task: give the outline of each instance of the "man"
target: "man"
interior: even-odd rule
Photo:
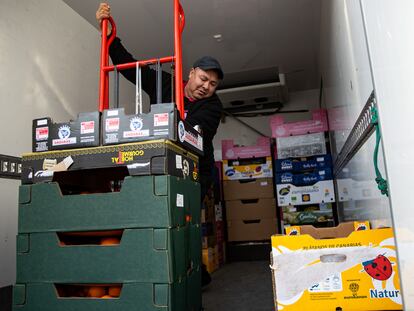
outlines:
[[[199,125],[202,131],[204,155],[199,160],[199,167],[201,190],[201,202],[203,202],[205,196],[213,183],[214,155],[214,150],[212,141],[216,133],[220,121],[222,110],[222,105],[218,97],[215,92],[220,80],[223,80],[223,72],[218,61],[210,56],[204,56],[196,61],[191,69],[188,77],[188,81],[184,83],[184,105],[186,120],[191,126]],[[141,72],[142,88],[149,95],[151,104],[156,103],[156,72],[147,66],[143,66]],[[137,61],[132,56],[123,46],[119,38],[115,38],[109,49],[109,53],[113,63],[117,64],[135,62]],[[162,102],[168,103],[172,102],[171,75],[166,72],[162,72]],[[96,13],[96,19],[100,24],[102,19],[110,17],[110,6],[106,3],[101,3]],[[121,71],[125,78],[135,84],[136,80],[136,69],[130,69]],[[203,266],[203,284],[208,284],[210,281],[210,277]]]

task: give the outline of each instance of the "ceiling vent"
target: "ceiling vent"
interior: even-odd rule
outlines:
[[[284,74],[279,74],[279,82],[264,83],[224,89],[217,90],[216,92],[223,104],[224,109],[234,110],[231,108],[241,108],[245,112],[251,111],[252,112],[271,110],[278,107],[282,107],[284,103],[288,103],[288,89],[285,80]]]

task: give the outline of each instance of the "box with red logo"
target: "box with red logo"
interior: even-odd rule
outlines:
[[[272,136],[276,138],[280,137],[284,137],[315,133],[323,132],[328,131],[328,124],[326,110],[322,109],[312,110],[312,120],[300,121],[301,122],[286,123],[281,115],[277,115],[271,118],[270,121]]]
[[[181,119],[174,103],[169,104],[161,104],[151,105],[151,111],[147,113],[136,114],[132,115],[126,115],[123,108],[105,110],[103,113],[102,126],[102,135],[103,145],[111,145],[115,144],[126,143],[156,139],[166,139],[174,141],[182,145],[187,149],[201,155],[203,154],[203,142],[202,135],[188,123]]]
[[[79,113],[76,120],[60,123],[54,123],[51,118],[46,117],[33,120],[32,130],[32,152],[38,152],[55,150],[79,148],[100,146],[100,116],[99,112],[89,112],[87,113]]]
[[[272,275],[275,306],[276,310],[290,311],[315,310],[325,311],[340,310],[402,310],[402,301],[398,271],[397,255],[393,232],[393,228],[370,229],[367,222],[342,223],[336,228],[315,228],[311,226],[290,227],[290,235],[272,235]]]
[[[234,145],[234,140],[222,140],[222,159],[228,159],[226,160],[235,159],[245,159],[255,157],[266,157],[271,156],[270,141],[269,137],[259,137],[257,140],[257,144],[252,146],[242,146]]]

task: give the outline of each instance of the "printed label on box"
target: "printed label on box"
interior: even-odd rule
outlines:
[[[159,126],[168,126],[169,122],[169,114],[167,113],[162,113],[160,114],[154,114],[154,126],[158,127]]]
[[[80,128],[81,135],[86,134],[93,134],[95,131],[95,122],[93,121],[84,121],[86,122],[81,122],[81,130]]]
[[[37,126],[47,125],[48,120],[47,119],[43,119],[41,120],[37,120]]]
[[[145,137],[149,136],[149,130],[147,129],[148,130],[134,131],[127,131],[123,132],[123,138],[143,137]]]
[[[47,127],[42,127],[40,128],[36,128],[36,140],[47,140],[49,135],[49,128]]]
[[[115,132],[119,130],[120,123],[120,119],[118,118],[107,118],[105,122],[105,131],[108,132]]]
[[[178,169],[182,169],[183,165],[182,167],[182,156],[180,155],[176,155],[176,168]]]
[[[179,207],[183,207],[184,205],[184,195],[182,194],[178,194],[177,192],[176,202],[176,206]]]
[[[69,137],[71,138],[58,139],[54,139],[52,140],[52,144],[53,146],[64,145],[76,144],[77,140],[76,137]]]

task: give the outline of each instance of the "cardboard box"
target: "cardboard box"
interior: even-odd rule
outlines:
[[[296,205],[302,205],[318,203],[331,203],[335,202],[334,185],[332,180],[326,180],[324,181],[319,181],[313,185],[307,186],[296,186],[292,184],[280,184],[276,186],[277,198],[279,206]]]
[[[312,185],[320,181],[328,180],[332,180],[333,178],[332,172],[330,168],[322,169],[307,172],[303,173],[283,172],[283,173],[276,174],[276,184],[292,184],[296,186],[305,186]]]
[[[300,172],[316,170],[330,168],[332,168],[332,159],[331,155],[323,155],[319,156],[305,157],[300,158],[290,159],[279,159],[275,161],[275,172],[284,172],[288,171],[295,172]]]
[[[325,138],[325,134],[323,133],[318,133],[296,136],[282,137],[276,138],[277,154],[277,159],[282,159],[300,157],[304,157],[320,155],[324,155],[327,153],[326,146]]]
[[[134,115],[126,115],[123,108],[104,110],[102,118],[102,135],[103,145],[109,145],[157,139],[168,139],[182,145],[187,149],[200,155],[203,155],[203,139],[201,134],[185,121],[181,120],[173,102],[172,104],[159,104],[151,105],[151,112]]]
[[[45,162],[50,160],[59,163],[65,162],[66,159],[70,159],[72,163],[66,171],[73,171],[88,170],[98,168],[115,168],[124,167],[128,172],[130,176],[137,175],[172,175],[197,181],[199,177],[198,168],[198,157],[172,142],[167,140],[156,140],[113,146],[103,146],[91,148],[84,148],[73,150],[52,151],[37,153],[28,153],[22,155],[22,172],[21,176],[23,184],[50,182],[54,180],[54,171],[44,167]]]
[[[323,224],[327,224],[333,221],[333,213],[331,204],[316,204],[309,207],[310,208],[300,209],[301,206],[291,207],[292,206],[283,207],[283,221],[285,225],[297,225],[316,224],[314,223]]]
[[[32,151],[37,152],[55,150],[79,148],[98,146],[100,145],[100,113],[96,111],[97,112],[79,113],[76,119],[72,121],[60,123],[55,123],[48,117],[41,118],[33,120],[32,143]]]
[[[240,146],[234,145],[234,140],[222,140],[222,160],[229,159],[243,159],[256,157],[267,157],[271,156],[270,141],[269,137],[259,137],[257,140],[257,144],[252,146]]]
[[[224,201],[223,192],[222,179],[223,181],[223,166],[221,161],[216,161],[215,164],[215,173],[216,171],[214,186],[214,195],[216,205],[219,202]]]
[[[272,178],[265,178],[261,179],[240,180],[228,181],[223,181],[223,185],[224,195],[225,200],[253,199],[262,198],[274,198],[273,182]]]
[[[325,310],[330,311],[340,308],[344,310],[402,310],[402,304],[396,250],[392,228],[354,231],[354,222],[335,228],[308,229],[300,228],[301,234],[297,236],[272,236],[272,275],[276,310],[290,311],[295,310]],[[303,232],[307,232],[320,238],[315,238]]]
[[[247,159],[227,160],[223,160],[223,180],[235,180],[257,178],[268,178],[273,176],[272,159],[269,155],[269,157],[251,158]]]
[[[202,261],[206,268],[209,273],[212,273],[218,269],[217,260],[216,249],[212,247],[205,249],[202,250]]]
[[[272,235],[278,232],[277,222],[277,218],[271,218],[267,219],[241,220],[228,220],[227,222],[228,242],[237,241],[256,241],[269,240]]]
[[[222,222],[223,220],[223,210],[222,203],[220,202],[217,204],[215,204],[215,210],[214,215],[215,213],[215,219],[216,223],[218,222]]]
[[[234,200],[226,202],[226,211],[227,221],[232,220],[252,220],[257,219],[276,218],[276,203],[274,198],[260,198],[262,199],[242,200]]]
[[[279,137],[283,137],[323,132],[328,131],[328,123],[327,119],[326,110],[322,109],[312,110],[312,120],[300,121],[301,122],[286,123],[281,115],[276,115],[270,119],[270,124],[272,133],[272,137],[278,138]]]
[[[337,178],[338,199],[340,202],[351,201],[356,201],[377,199],[381,199],[383,196],[379,190],[377,185],[374,179],[366,180],[355,180],[351,178]]]

